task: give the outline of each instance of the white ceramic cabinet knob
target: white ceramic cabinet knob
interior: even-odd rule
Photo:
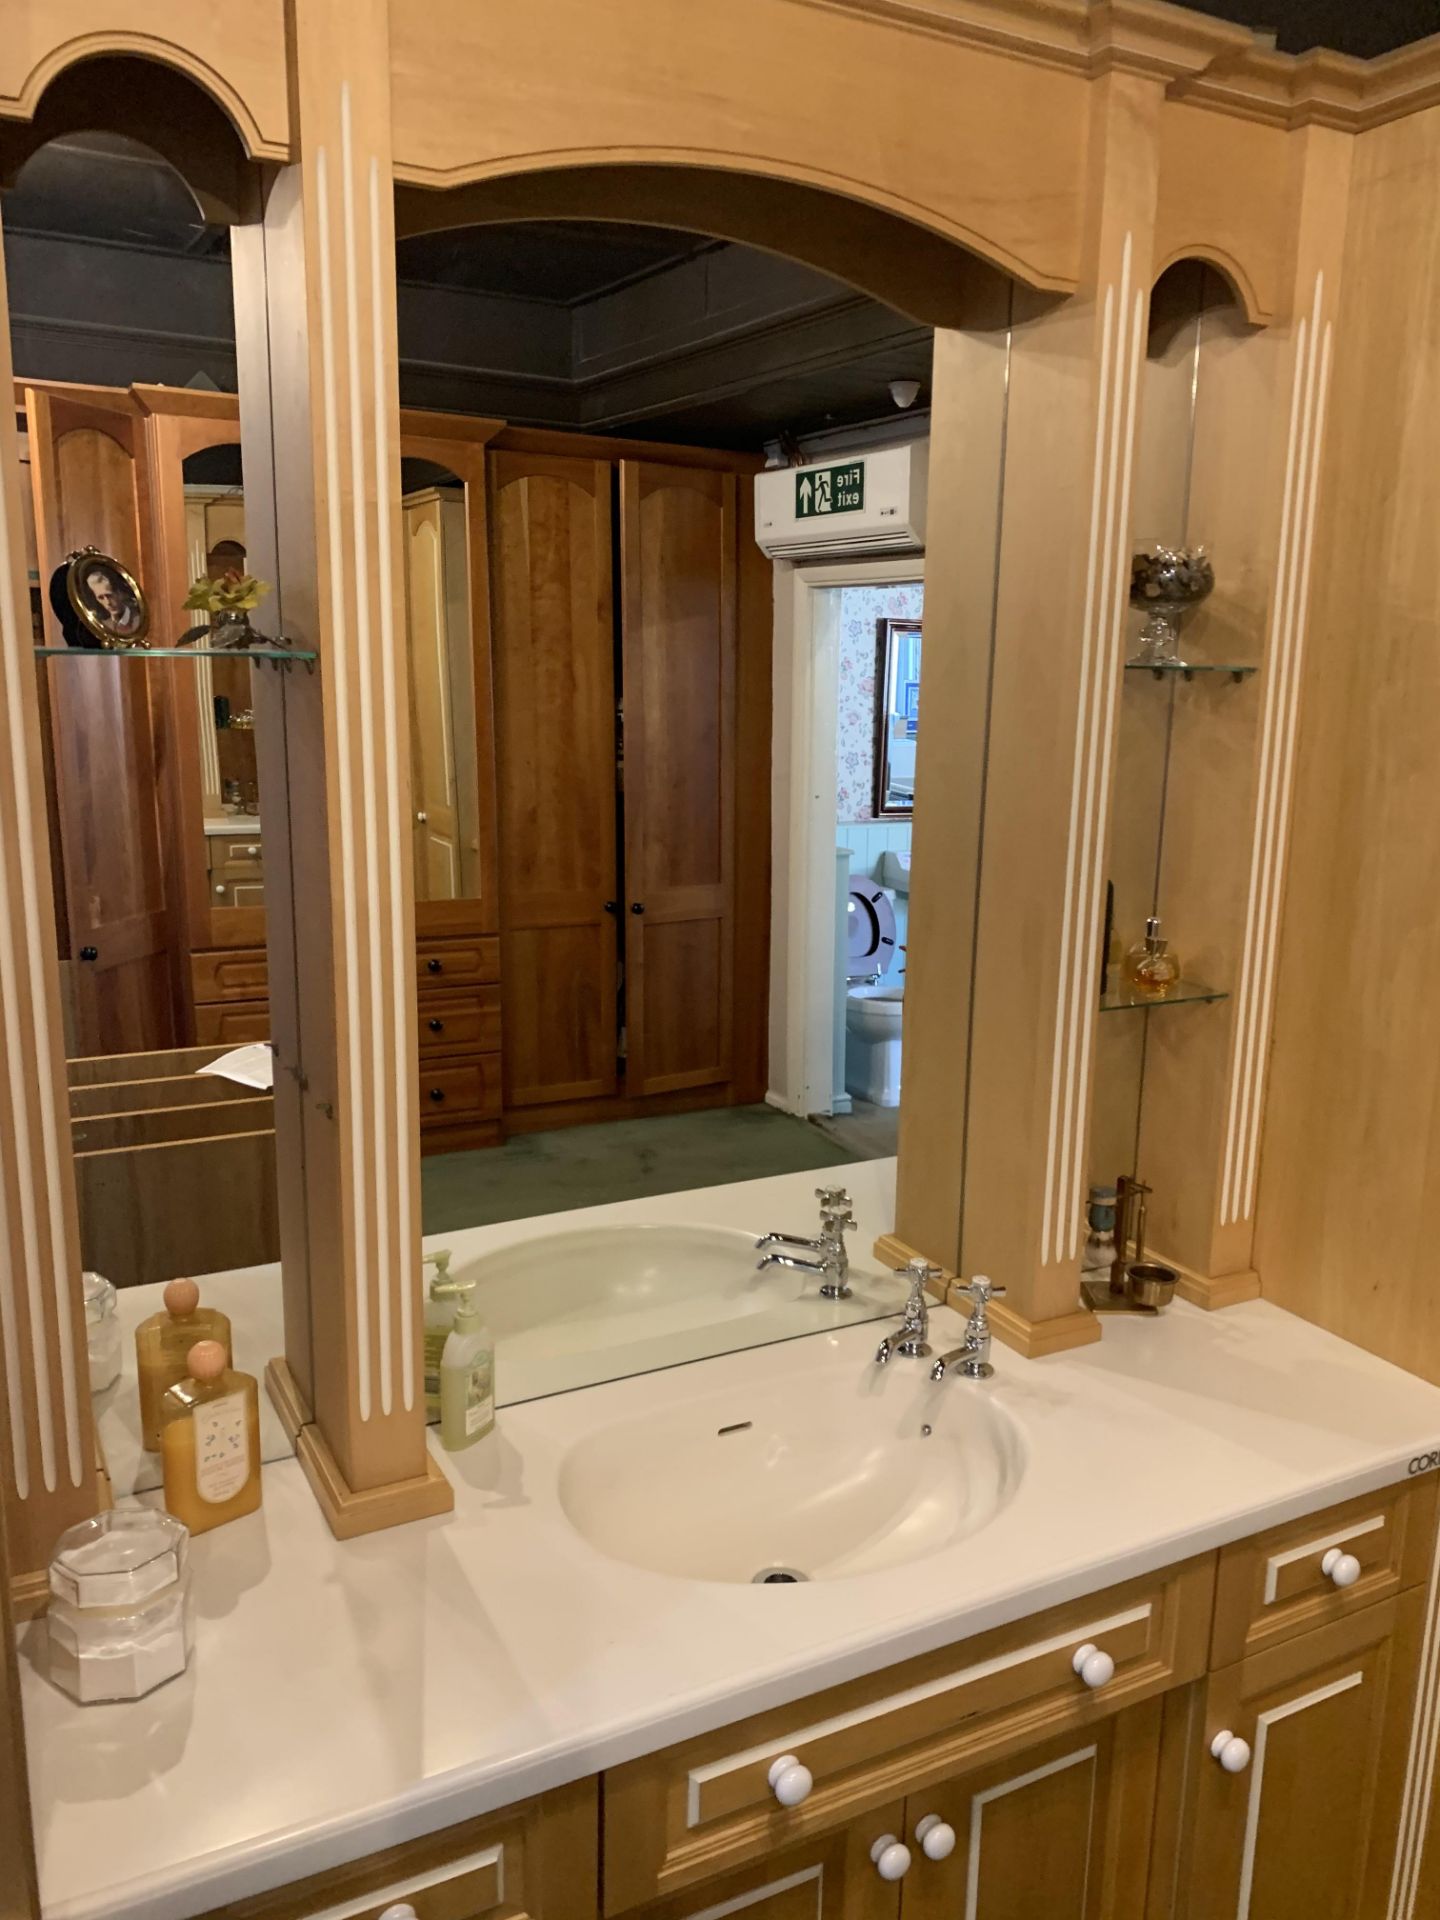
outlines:
[[[1352,1554],[1347,1553],[1338,1548],[1332,1547],[1325,1554],[1322,1561],[1322,1571],[1338,1589],[1349,1588],[1357,1582],[1362,1570],[1358,1559]]]
[[[936,1862],[943,1861],[953,1853],[956,1843],[956,1835],[952,1826],[942,1820],[938,1814],[931,1813],[925,1816],[916,1824],[915,1837],[927,1859]]]
[[[1247,1768],[1252,1757],[1250,1745],[1227,1729],[1217,1734],[1211,1742],[1210,1751],[1223,1770],[1231,1774],[1239,1774]]]
[[[414,1906],[407,1902],[402,1902],[390,1906],[383,1910],[378,1920],[418,1920],[418,1915]]]
[[[1096,1690],[1108,1684],[1114,1677],[1115,1667],[1113,1658],[1092,1643],[1087,1643],[1076,1650],[1072,1662],[1074,1670],[1088,1688]]]
[[[892,1834],[884,1834],[873,1843],[871,1850],[871,1858],[881,1879],[888,1882],[898,1881],[904,1877],[910,1867],[912,1857],[909,1849]]]
[[[769,1770],[768,1780],[776,1799],[781,1806],[788,1808],[798,1806],[809,1796],[813,1787],[813,1775],[793,1754],[786,1754],[774,1761]]]

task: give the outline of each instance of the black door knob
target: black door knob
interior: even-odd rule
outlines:
[[[445,1097],[444,1092],[441,1088],[435,1087],[429,1088],[429,1097],[432,1102],[438,1103],[442,1103]]]
[[[639,902],[634,902],[631,906],[630,910],[633,915],[642,915],[645,911],[645,907],[643,903]]]
[[[427,962],[427,970],[432,974],[438,974],[443,972],[443,964],[440,959],[431,957]]]
[[[603,902],[603,909],[607,914],[614,915],[617,911],[618,903],[614,899]]]
[[[85,962],[93,962],[98,960],[98,949],[90,944],[80,949],[79,958]]]
[[[441,1033],[444,1029],[444,1021],[438,1018],[431,1018],[428,1022],[429,1030],[433,1033]]]

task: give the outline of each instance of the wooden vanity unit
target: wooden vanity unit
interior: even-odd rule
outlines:
[[[1293,1522],[679,1744],[328,1874],[208,1912],[204,1920],[370,1920],[407,1906],[422,1920],[714,1920],[739,1913],[762,1920],[1160,1920],[1371,1920],[1430,1908],[1390,1904],[1413,1898],[1423,1829],[1411,1738],[1421,1666],[1440,1635],[1440,1589],[1433,1587],[1438,1491],[1432,1474]],[[1358,1561],[1337,1587],[1324,1562],[1334,1548]],[[799,1790],[770,1780],[780,1757],[805,1772]],[[1102,1658],[1077,1674],[1082,1648]]]
[[[1434,759],[1435,264],[1440,243],[1440,38],[1367,61],[1322,51],[1294,58],[1240,25],[1146,0],[530,0],[525,9],[389,0],[9,0],[0,46],[0,179],[48,142],[83,131],[137,138],[172,163],[230,244],[237,394],[23,384],[31,477],[13,405],[0,410],[0,1468],[12,1592],[32,1605],[57,1536],[100,1502],[79,1277],[76,1125],[105,1118],[112,1143],[141,1130],[66,1072],[133,1020],[163,1054],[268,1033],[285,1345],[267,1379],[336,1541],[452,1511],[456,1490],[427,1452],[422,1381],[419,1140],[476,1145],[513,1126],[764,1096],[771,578],[746,527],[752,459],[400,410],[396,237],[502,222],[600,220],[676,228],[791,256],[932,329],[924,732],[918,751],[894,1252],[1007,1286],[994,1331],[1026,1358],[1100,1341],[1078,1292],[1097,1041],[1099,948],[1133,545],[1168,496],[1216,517],[1216,636],[1243,641],[1254,678],[1185,739],[1173,827],[1225,858],[1190,862],[1177,945],[1215,957],[1229,997],[1181,1010],[1152,1057],[1171,1127],[1154,1211],[1191,1301],[1214,1308],[1260,1293],[1440,1380],[1429,1159],[1439,1047],[1424,988],[1436,937],[1428,767]],[[651,1920],[1091,1919],[1417,1920],[1440,1905],[1440,1845],[1423,1840],[1437,1753],[1433,1482],[1413,1486],[1066,1606],[291,1890],[228,1909],[251,1920],[574,1919],[635,1913]],[[168,621],[191,566],[182,461],[239,428],[250,567],[277,587],[262,613],[314,660],[254,675],[256,756],[281,813],[228,849],[192,806],[197,682],[107,655],[36,669],[23,492],[39,499],[36,573],[85,532],[155,572]],[[465,485],[481,820],[475,890],[439,901],[411,780],[415,693],[399,666],[406,586],[403,459],[447,465]],[[1195,383],[1152,337],[1152,291],[1187,262],[1219,277],[1230,311],[1195,362],[1218,374],[1184,462],[1140,418],[1185,405]],[[188,832],[178,921],[150,847],[123,840],[106,800],[131,779]],[[81,1045],[66,1047],[54,932],[82,952]],[[95,759],[46,762],[46,700],[88,727]],[[519,849],[531,738],[554,832]],[[763,1797],[788,1740],[812,1787],[789,1811]],[[1067,1664],[1086,1636],[1113,1643],[1114,1675],[1091,1689]],[[27,1831],[18,1767],[0,1757],[0,1838]],[[77,880],[54,895],[46,781]],[[625,924],[626,1067],[617,1073],[615,962]],[[915,1826],[934,1813],[956,1838],[943,1860],[915,1849]],[[870,1857],[886,1832],[917,1855],[893,1882]],[[627,711],[623,804],[613,787],[615,692]],[[0,261],[0,393],[16,390]],[[772,690],[782,719],[802,678],[780,657]],[[0,1896],[34,1920],[26,1863]]]

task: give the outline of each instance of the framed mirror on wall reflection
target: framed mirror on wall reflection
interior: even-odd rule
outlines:
[[[914,809],[914,779],[920,685],[922,622],[882,617],[877,621],[875,770],[874,813],[876,817],[911,817]]]

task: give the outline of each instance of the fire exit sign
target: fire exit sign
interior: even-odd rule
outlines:
[[[796,519],[862,511],[864,506],[865,466],[862,460],[838,466],[805,468],[798,471],[796,477]]]

